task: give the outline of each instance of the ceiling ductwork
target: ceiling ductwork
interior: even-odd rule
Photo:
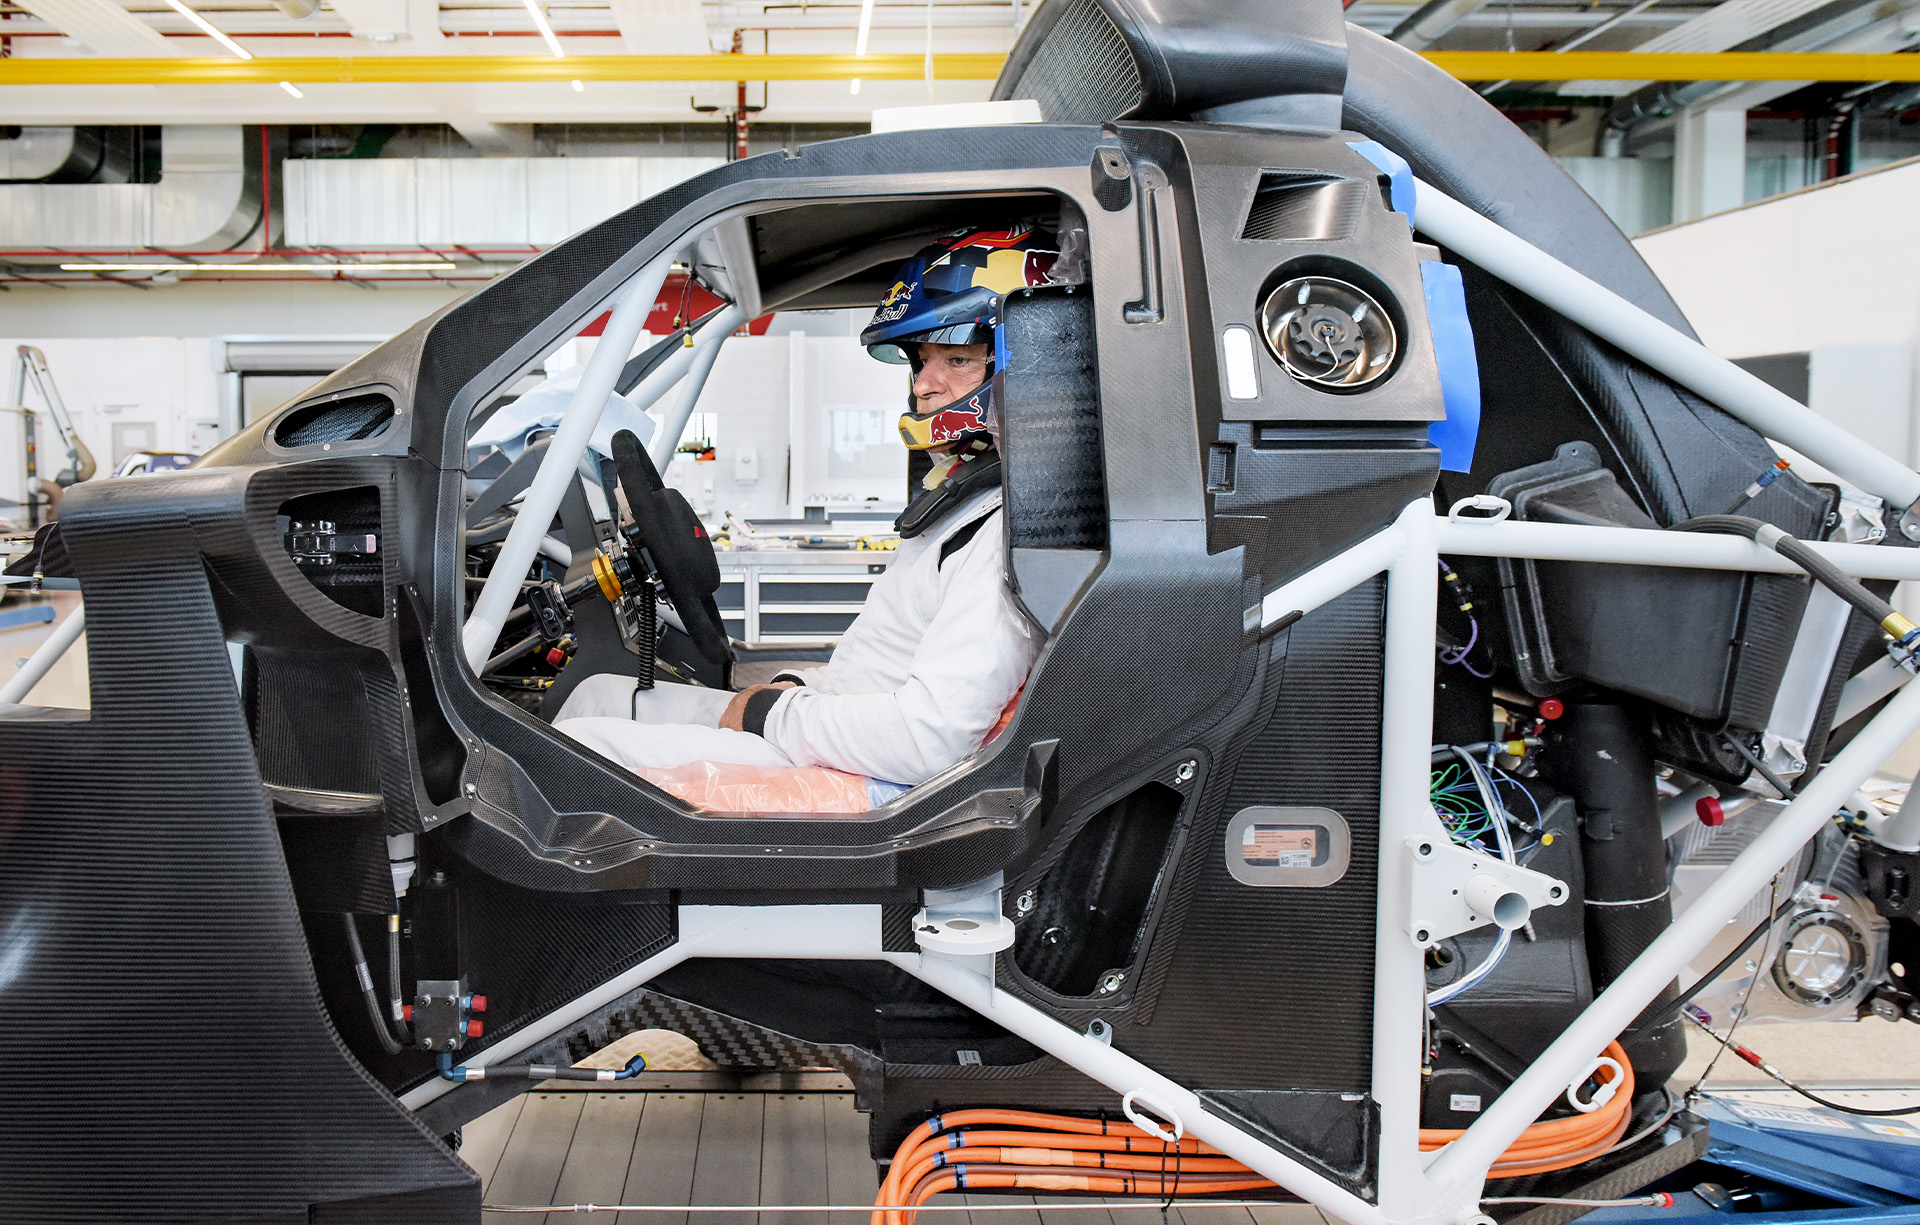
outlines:
[[[538,246],[548,245],[683,180],[724,163],[719,157],[493,157],[465,158],[290,159],[284,162],[286,240],[295,247]]]
[[[1728,49],[1737,51],[1881,53],[1906,49],[1920,36],[1920,0],[1867,0],[1863,3],[1818,6],[1811,11],[1776,10],[1776,15],[1793,17]],[[1759,82],[1694,81],[1651,83],[1615,101],[1603,124],[1603,133],[1627,133],[1668,117],[1685,108],[1703,103],[1754,108],[1799,89],[1810,82],[1779,81]],[[1657,49],[1650,43],[1640,49]],[[1807,0],[1798,0],[1802,10]]]
[[[168,125],[160,130],[160,176],[154,182],[65,183],[0,183],[0,244],[11,250],[42,249],[50,253],[98,249],[220,250],[233,246],[257,228],[261,212],[259,151],[246,140],[243,127]]]

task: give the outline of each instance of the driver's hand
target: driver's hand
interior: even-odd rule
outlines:
[[[751,695],[762,690],[780,690],[794,687],[794,682],[784,681],[773,684],[754,686],[736,693],[727,706],[718,725],[723,730],[744,731],[743,722],[746,705]]]

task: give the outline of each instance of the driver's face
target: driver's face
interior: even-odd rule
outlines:
[[[991,345],[984,343],[961,345],[921,343],[919,347],[920,367],[912,382],[912,391],[918,412],[926,412],[943,407],[976,390],[986,381]]]

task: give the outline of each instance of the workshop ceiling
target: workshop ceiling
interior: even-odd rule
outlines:
[[[745,59],[755,119],[770,122],[859,122],[876,107],[982,99],[1034,0],[913,0],[872,4],[867,45],[859,49],[862,7],[858,0],[123,0],[7,0],[0,7],[0,110],[14,123],[459,123],[661,123],[712,117],[739,105],[732,60]],[[1357,0],[1346,9],[1349,20],[1423,52],[1467,79],[1538,80],[1557,92],[1592,96],[1630,93],[1639,82],[1595,75],[1617,64],[1578,64],[1586,79],[1567,80],[1577,61],[1461,59],[1460,53],[1660,52],[1687,56],[1641,78],[1688,79],[1715,70],[1697,56],[1727,51],[1883,53],[1907,49],[1920,29],[1920,0],[1429,0]]]

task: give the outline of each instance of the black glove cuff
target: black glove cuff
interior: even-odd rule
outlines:
[[[770,688],[762,688],[752,693],[748,698],[742,713],[742,725],[745,732],[764,737],[766,718],[786,690]]]
[[[788,671],[783,671],[775,675],[769,683],[788,682],[796,686],[802,687],[806,686],[806,679],[802,674]]]

